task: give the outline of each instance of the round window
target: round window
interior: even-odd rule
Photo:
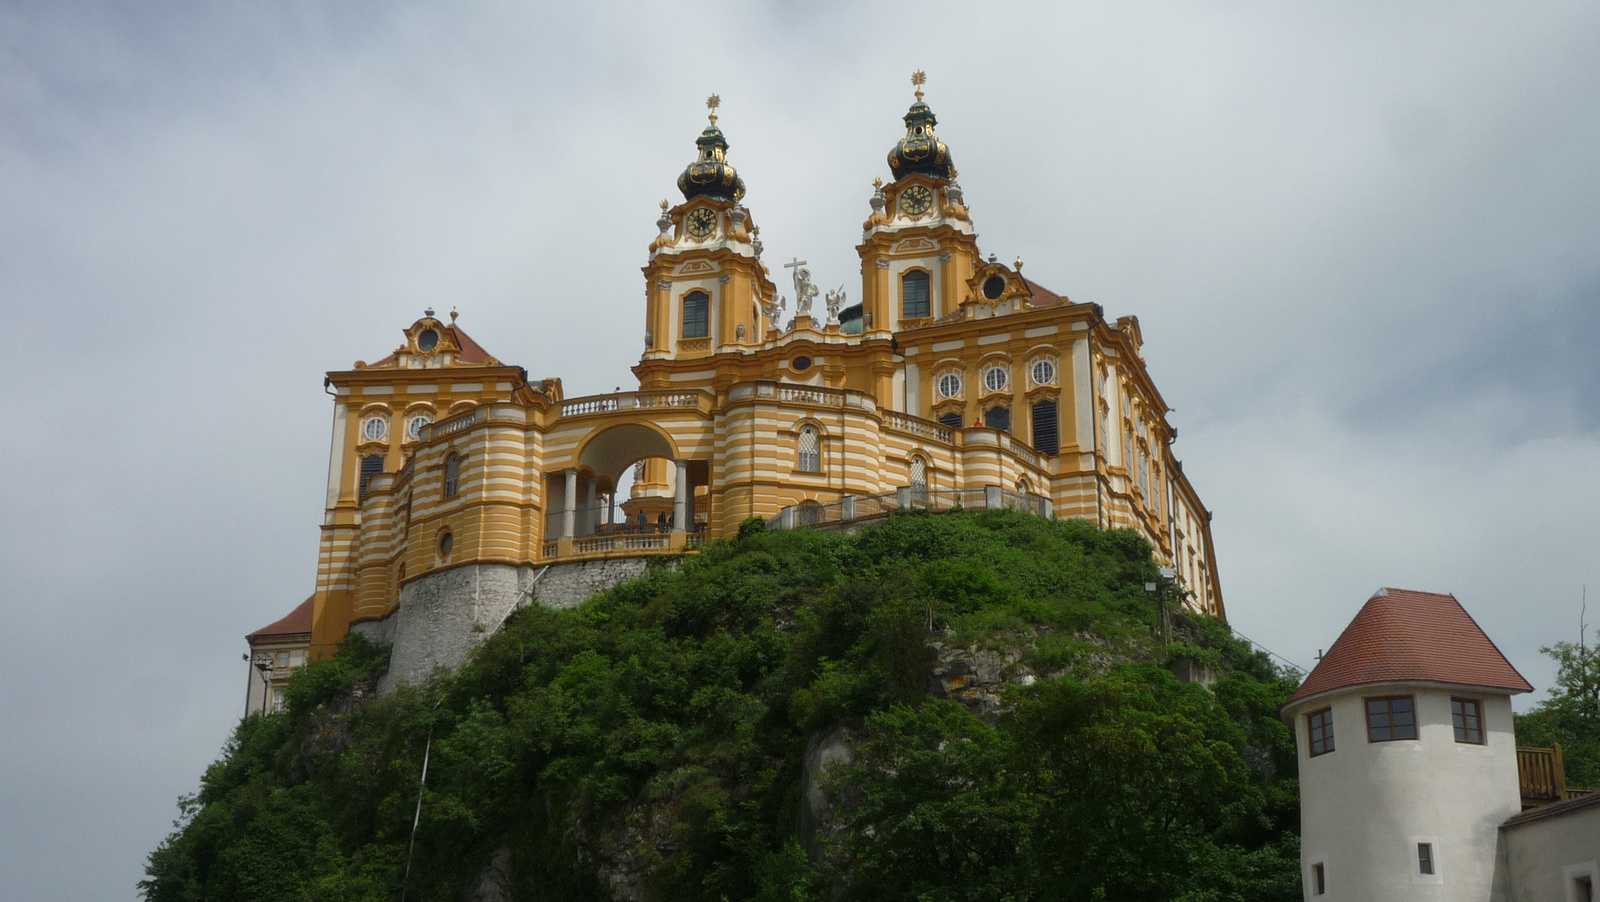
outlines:
[[[438,332],[433,329],[426,329],[418,335],[417,343],[420,350],[424,352],[431,352],[438,345],[440,337]]]
[[[439,541],[439,552],[441,556],[449,556],[453,547],[453,536],[451,532],[446,531],[441,534]]]
[[[798,372],[802,372],[810,368],[812,364],[812,359],[806,356],[801,356],[795,358],[792,362],[792,369]]]
[[[939,378],[938,389],[941,396],[947,398],[954,398],[961,395],[962,385],[960,376],[955,373],[946,373]]]
[[[994,275],[985,280],[982,290],[986,298],[993,300],[998,299],[1004,293],[1006,286],[1006,281],[1002,276]]]
[[[408,422],[407,431],[408,435],[412,440],[416,440],[420,438],[420,434],[423,427],[432,423],[432,419],[430,415],[426,414],[418,414],[411,417]]]
[[[367,419],[363,425],[363,435],[366,440],[373,441],[383,440],[387,435],[388,429],[387,420],[379,415]]]
[[[1049,360],[1038,360],[1032,365],[1031,376],[1034,383],[1039,385],[1048,384],[1054,381],[1056,377],[1055,364]]]
[[[995,366],[985,371],[983,379],[985,388],[990,391],[1000,391],[1006,388],[1008,380],[1007,372],[1003,367]]]

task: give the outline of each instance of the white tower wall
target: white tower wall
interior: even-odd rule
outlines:
[[[1440,900],[1455,902],[1490,902],[1499,825],[1521,809],[1510,698],[1504,691],[1415,683],[1388,683],[1352,687],[1297,701],[1288,711],[1297,738],[1302,812],[1302,871],[1307,902],[1374,902]],[[1402,695],[1415,698],[1418,739],[1369,742],[1364,699]],[[1451,698],[1476,699],[1482,707],[1484,744],[1455,741]],[[1334,726],[1334,751],[1311,758],[1306,715],[1331,706]],[[1420,874],[1417,844],[1431,843],[1435,874]],[[1323,866],[1326,892],[1316,894],[1314,865]]]

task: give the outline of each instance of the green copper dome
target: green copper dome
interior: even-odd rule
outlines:
[[[678,179],[678,186],[686,200],[703,197],[730,202],[739,202],[745,194],[745,185],[733,166],[726,162],[726,152],[729,145],[716,123],[717,115],[713,112],[710,116],[710,123],[696,141],[699,151],[699,157],[688,166]]]
[[[923,91],[919,88],[916,92],[916,100],[904,118],[907,129],[906,135],[888,153],[888,162],[896,181],[915,172],[945,179],[953,178],[954,167],[947,146],[934,135],[934,128],[937,123],[935,114],[922,100]]]

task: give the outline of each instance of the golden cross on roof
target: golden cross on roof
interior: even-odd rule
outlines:
[[[712,94],[706,101],[707,108],[712,111],[709,115],[710,122],[714,124],[718,117],[715,111],[721,105],[720,96],[716,94]]]
[[[917,70],[912,75],[911,79],[912,83],[916,88],[915,95],[918,101],[922,101],[924,93],[921,87],[926,81],[926,76],[923,70]]]

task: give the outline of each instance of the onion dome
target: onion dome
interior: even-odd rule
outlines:
[[[935,114],[923,101],[922,85],[926,77],[919,71],[913,75],[913,84],[917,86],[915,93],[916,100],[904,118],[907,129],[906,135],[888,153],[888,162],[896,181],[914,173],[919,173],[945,179],[953,178],[953,166],[947,146],[934,135],[934,127],[937,123]]]
[[[729,145],[716,123],[718,117],[714,110],[720,105],[719,96],[713,95],[707,102],[710,123],[696,141],[699,151],[699,157],[688,166],[678,179],[678,186],[686,200],[702,197],[736,203],[745,195],[745,185],[733,166],[727,163],[725,157]]]

